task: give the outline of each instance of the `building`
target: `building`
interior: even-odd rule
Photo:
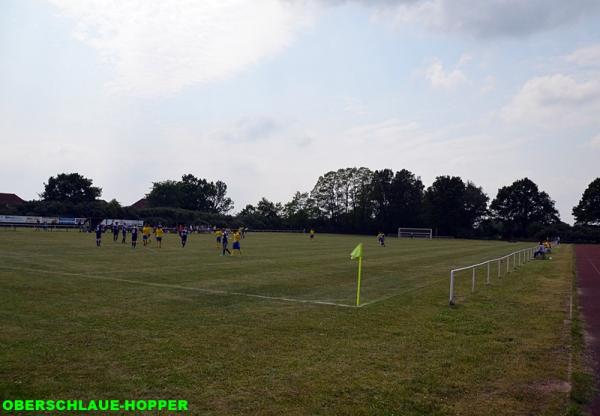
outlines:
[[[148,206],[147,200],[146,198],[142,198],[130,206],[132,208],[140,209],[147,208]]]
[[[15,194],[11,193],[0,193],[0,208],[6,209],[7,208],[12,207],[16,207],[23,204],[25,201]]]

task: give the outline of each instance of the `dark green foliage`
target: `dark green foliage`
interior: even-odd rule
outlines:
[[[464,183],[460,177],[439,176],[425,193],[425,206],[427,221],[431,227],[436,229],[438,235],[464,236],[473,236],[473,229],[482,222],[487,212],[487,205],[488,197],[481,189],[470,182]]]
[[[528,178],[524,178],[516,181],[511,185],[499,189],[497,196],[491,203],[490,208],[492,214],[503,226],[503,232],[504,236],[509,238],[518,237],[528,237],[528,228],[531,224],[538,223],[542,225],[549,225],[559,222],[559,216],[553,201],[546,192],[539,191],[538,186]]]
[[[600,178],[597,178],[590,183],[584,192],[578,205],[573,208],[573,214],[578,224],[587,225],[600,225]]]
[[[197,178],[190,174],[182,175],[181,181],[168,180],[160,182],[155,182],[150,193],[146,196],[148,203],[151,207],[165,207],[176,208],[221,214],[225,214],[233,209],[233,203],[231,199],[226,196],[227,186],[224,182],[218,181],[215,183],[209,182],[205,179]]]
[[[372,171],[365,167],[351,167],[328,172],[319,177],[311,192],[296,192],[290,201],[284,204],[263,198],[255,205],[248,205],[234,217],[225,215],[233,209],[233,202],[227,195],[227,185],[222,181],[211,182],[190,174],[183,175],[180,181],[168,180],[155,182],[147,198],[149,208],[141,209],[123,207],[114,199],[109,202],[96,199],[101,189],[91,186],[92,181],[77,174],[60,174],[55,178],[50,178],[40,201],[29,201],[21,206],[0,208],[0,214],[89,217],[94,218],[120,218],[143,219],[168,225],[183,223],[221,225],[240,225],[260,229],[305,229],[314,228],[321,232],[356,233],[375,233],[380,231],[394,235],[400,226],[433,228],[435,234],[458,237],[492,239],[505,238],[536,239],[559,236],[566,242],[600,242],[600,228],[596,226],[600,218],[600,178],[593,181],[585,192],[580,203],[573,211],[579,223],[575,228],[560,222],[553,200],[527,177],[500,189],[488,212],[488,197],[480,187],[459,177],[439,176],[427,190],[418,176],[405,169],[395,172],[390,169]]]
[[[62,173],[48,179],[48,183],[44,184],[44,191],[39,196],[46,201],[51,201],[77,203],[90,202],[94,201],[101,196],[101,188],[92,186],[92,180],[88,179],[77,173]]]

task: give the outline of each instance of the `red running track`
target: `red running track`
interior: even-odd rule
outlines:
[[[588,347],[593,358],[597,380],[600,380],[600,245],[576,245],[575,247],[579,294],[579,299],[582,309],[585,322],[585,328],[589,336]],[[600,416],[600,393],[596,395],[589,408],[590,414],[594,416]]]

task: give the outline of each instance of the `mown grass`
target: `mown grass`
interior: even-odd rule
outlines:
[[[314,242],[300,234],[251,234],[242,242],[243,257],[220,257],[210,236],[192,235],[187,248],[181,249],[175,236],[167,236],[163,249],[139,246],[136,250],[112,241],[107,233],[101,249],[95,248],[92,234],[6,231],[0,237],[0,398],[146,399],[176,398],[189,400],[192,414],[356,414],[399,415],[564,414],[569,395],[552,387],[567,379],[569,331],[565,329],[566,303],[572,287],[571,248],[563,245],[551,260],[532,262],[499,280],[492,270],[492,284],[484,285],[481,273],[475,294],[470,294],[470,274],[459,275],[459,304],[451,309],[447,304],[449,270],[529,246],[502,242],[389,240],[386,248],[377,247],[373,237],[318,235]],[[365,243],[363,302],[375,302],[360,309],[291,302],[97,279],[103,277],[260,295],[350,304],[354,303],[356,263],[349,260],[349,253],[360,240]]]

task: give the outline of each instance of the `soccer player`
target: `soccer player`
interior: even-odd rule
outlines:
[[[313,240],[315,236],[315,232],[314,229],[311,229],[310,232],[310,239]]]
[[[159,248],[163,247],[162,246],[162,240],[164,233],[162,226],[159,224],[155,231],[156,239]]]
[[[100,247],[101,245],[102,232],[102,228],[100,224],[98,224],[95,231],[96,235],[96,243],[97,247]]]
[[[235,254],[236,250],[239,255],[243,254],[241,252],[240,241],[242,237],[242,235],[239,230],[233,233],[233,248]]]
[[[220,228],[215,231],[215,232],[217,248],[220,248],[221,246],[223,234],[223,232]]]
[[[377,236],[378,241],[380,245],[380,246],[385,247],[385,234],[381,232],[379,232],[379,234]]]
[[[180,236],[181,240],[182,248],[184,248],[187,242],[188,235],[188,231],[187,227],[184,226],[181,230],[180,232]]]
[[[142,231],[143,245],[146,246],[147,246],[149,237],[150,235],[150,228],[148,224],[144,224]]]
[[[136,248],[137,242],[138,233],[138,229],[137,226],[134,225],[131,231],[131,244],[133,248]]]
[[[116,242],[118,239],[119,231],[119,227],[118,222],[112,224],[113,240],[113,242]]]
[[[126,242],[127,231],[127,227],[125,223],[123,223],[122,226],[122,244],[125,244]]]
[[[226,251],[230,256],[232,254],[230,250],[228,248],[228,239],[227,232],[224,232],[222,235],[222,254],[220,255],[225,256]]]

